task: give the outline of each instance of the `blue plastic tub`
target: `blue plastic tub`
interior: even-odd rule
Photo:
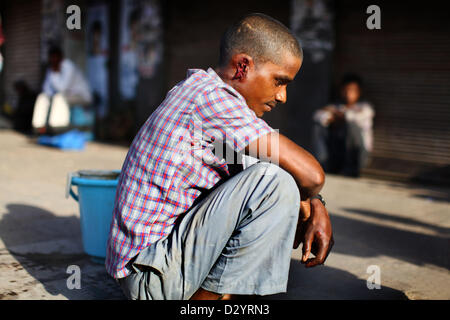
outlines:
[[[83,246],[85,253],[91,256],[103,259],[106,257],[106,250],[107,242],[112,216],[116,191],[120,170],[108,171],[102,171],[85,170],[68,174],[66,197],[70,194],[79,204],[80,212],[80,220]],[[73,191],[72,184],[78,187],[78,195]]]

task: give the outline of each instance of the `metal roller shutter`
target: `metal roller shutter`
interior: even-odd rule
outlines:
[[[4,51],[4,60],[5,64],[4,69],[3,86],[5,94],[5,100],[11,104],[14,104],[16,100],[16,94],[13,88],[13,83],[19,79],[25,80],[32,89],[36,90],[40,89],[40,76],[41,72],[40,53],[40,39],[41,23],[40,19],[41,7],[41,1],[28,1],[20,0],[18,1],[9,1],[4,4],[3,21],[3,27],[5,36]]]
[[[350,71],[359,73],[364,78],[367,98],[374,104],[376,111],[374,134],[375,138],[371,165],[364,171],[368,174],[377,174],[403,179],[416,179],[449,183],[450,153],[450,24],[447,11],[442,2],[434,1],[423,3],[383,1],[376,1],[381,10],[381,30],[369,30],[366,26],[366,21],[369,15],[365,12],[371,1],[336,1],[336,48],[334,61],[336,82],[346,72]]]

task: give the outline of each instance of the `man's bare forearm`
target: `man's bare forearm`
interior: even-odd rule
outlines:
[[[322,188],[325,182],[325,175],[323,169],[315,158],[307,151],[292,141],[281,133],[279,136],[279,166],[290,173],[296,181],[299,187],[301,198],[304,200],[318,194]]]
[[[246,148],[246,152],[252,156],[266,161],[270,161],[277,164],[292,175],[296,181],[299,188],[302,200],[307,199],[319,193],[323,186],[325,181],[325,175],[323,169],[315,158],[307,151],[282,134],[272,133],[253,142]]]

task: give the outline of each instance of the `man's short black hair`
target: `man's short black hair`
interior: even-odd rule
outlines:
[[[59,46],[53,45],[49,48],[48,53],[49,56],[54,55],[58,55],[59,57],[63,57],[63,52]]]
[[[102,32],[102,25],[101,21],[97,20],[96,20],[92,23],[91,30],[93,32]]]
[[[219,62],[220,67],[226,65],[234,54],[244,53],[249,55],[257,62],[265,62],[270,61],[274,63],[279,63],[283,53],[286,51],[301,59],[303,58],[302,50],[297,40],[290,30],[280,22],[266,15],[259,13],[252,13],[242,18],[227,29],[221,39]]]

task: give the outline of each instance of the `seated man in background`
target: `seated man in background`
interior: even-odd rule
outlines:
[[[34,130],[40,133],[44,133],[47,128],[55,129],[66,128],[70,125],[71,117],[71,111],[69,106],[85,107],[90,105],[92,101],[92,96],[87,82],[81,72],[71,60],[64,58],[62,50],[58,47],[51,47],[48,54],[49,69],[47,71],[43,85],[43,92],[37,97],[34,109],[32,124]]]
[[[372,129],[373,125],[374,109],[368,102],[360,101],[362,90],[362,80],[356,75],[352,74],[348,74],[342,78],[340,86],[340,93],[342,101],[340,103],[329,105],[315,112],[313,118],[315,123],[313,135],[314,139],[315,155],[318,160],[327,172],[338,173],[350,176],[359,176],[360,170],[366,166],[369,152],[372,151],[373,137]]]

